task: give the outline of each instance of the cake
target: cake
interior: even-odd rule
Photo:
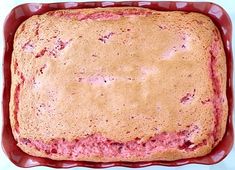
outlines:
[[[40,15],[34,15],[21,24],[15,34],[11,65],[11,79],[10,120],[13,134],[19,148],[29,155],[57,160],[65,160],[103,162],[127,161],[131,162],[144,161],[171,161],[180,159],[200,157],[210,153],[215,146],[221,141],[225,132],[228,113],[228,107],[226,93],[226,80],[227,73],[225,53],[219,30],[209,17],[199,13],[178,11],[166,12],[157,11],[144,8],[128,7],[115,7],[111,8],[76,9],[51,11]]]

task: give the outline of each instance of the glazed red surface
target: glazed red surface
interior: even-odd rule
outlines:
[[[233,141],[232,114],[233,105],[232,84],[232,60],[231,37],[231,22],[226,12],[220,7],[211,3],[174,2],[84,2],[82,3],[64,3],[42,4],[24,4],[14,8],[6,19],[4,30],[5,41],[4,66],[4,80],[3,103],[3,115],[4,120],[2,144],[5,152],[13,163],[22,167],[30,167],[40,165],[55,167],[72,167],[76,166],[97,167],[124,166],[133,167],[140,167],[152,165],[163,165],[174,166],[192,163],[211,164],[219,162],[228,154],[232,147]],[[202,157],[168,162],[164,161],[140,162],[135,163],[129,162],[118,162],[102,163],[73,161],[56,161],[48,159],[31,156],[25,153],[18,148],[12,134],[9,119],[9,106],[10,96],[11,76],[10,72],[11,56],[13,45],[13,37],[16,30],[21,23],[32,15],[44,13],[53,10],[61,9],[80,8],[107,7],[111,7],[114,6],[138,6],[158,10],[182,10],[188,12],[194,11],[208,15],[215,23],[218,27],[221,33],[227,58],[227,94],[229,109],[229,114],[226,132],[223,139],[210,154]],[[62,152],[66,151],[62,147],[67,147],[66,142],[61,139],[56,140],[46,144],[41,142],[28,139],[21,139],[21,142],[27,142],[34,147],[42,148],[49,154],[56,152]],[[211,55],[211,78],[213,79],[214,97],[213,101],[215,108],[215,115],[219,115],[220,109],[217,105],[219,98],[220,100],[218,79],[215,73],[214,66],[216,62],[215,58],[216,54],[216,37],[214,45],[212,44],[210,53]],[[87,19],[118,19],[122,15],[134,15],[137,13],[143,15],[149,15],[134,9],[133,11],[125,13],[110,14],[96,13],[91,15],[85,16],[77,14],[70,14],[66,17],[82,20]],[[103,141],[103,148],[115,141],[108,141],[100,136],[94,135],[87,139],[82,139],[73,141],[75,146],[78,142],[88,141],[94,141],[99,140]],[[194,145],[189,141],[180,141],[168,145],[182,149],[190,148],[194,149]],[[14,102],[19,103],[19,93],[25,80],[24,76],[17,72],[21,80],[19,84],[16,87],[14,97]],[[174,140],[174,136],[180,137],[183,134],[171,134],[171,139],[169,138],[169,134],[164,134],[164,133],[152,138],[157,138],[162,146],[166,144],[159,139],[164,139],[165,141]],[[67,45],[67,41],[61,40],[55,50],[61,50]],[[28,42],[22,48],[29,51],[34,48],[32,43]],[[104,44],[106,40],[112,36],[112,34],[99,38]],[[182,103],[187,100],[194,94],[191,94],[182,99]],[[151,151],[154,147],[151,142],[146,144]],[[138,144],[138,139],[130,141],[133,146]],[[42,57],[45,52],[51,52],[46,49],[40,53],[38,57]],[[60,12],[51,12],[48,14],[61,16]],[[113,154],[117,154],[119,151],[115,145]],[[126,144],[123,148],[124,152],[128,145]],[[206,144],[204,140],[199,146]],[[37,28],[34,36],[38,35]],[[46,67],[47,66],[43,66],[40,72]],[[58,143],[64,143],[59,147]],[[206,103],[211,101],[201,101]],[[132,152],[138,154],[136,150]],[[50,147],[49,152],[46,148]],[[144,148],[142,143],[141,149]],[[14,116],[17,120],[17,115]]]

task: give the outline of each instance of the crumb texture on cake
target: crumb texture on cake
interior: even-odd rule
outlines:
[[[25,152],[31,155],[60,160],[79,160],[101,162],[116,161],[135,161],[174,160],[202,156],[209,153],[222,139],[225,131],[228,111],[226,92],[226,58],[220,33],[215,25],[207,16],[192,12],[163,12],[142,8],[123,7],[101,8],[51,11],[41,15],[34,15],[20,25],[15,35],[11,69],[12,80],[10,106],[10,118],[13,134],[19,147]]]

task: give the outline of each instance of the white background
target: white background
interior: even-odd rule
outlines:
[[[179,170],[179,169],[184,170],[235,170],[235,147],[233,147],[233,149],[227,157],[221,162],[215,165],[194,165],[196,164],[191,165],[187,165],[179,167],[171,167],[153,166],[144,168],[140,168],[140,169],[147,170]],[[12,8],[20,4],[32,2],[44,3],[53,2],[63,2],[67,0],[38,0],[40,1],[34,0],[0,0],[0,56],[3,56],[3,51],[4,47],[3,40],[3,26],[5,18]],[[223,7],[228,13],[230,16],[232,20],[233,24],[235,24],[235,0],[208,0],[208,1],[216,3]],[[2,150],[2,148],[0,148],[0,170],[17,170],[22,168],[17,167],[12,163],[9,160],[5,155]],[[3,86],[2,77],[2,64],[3,58],[1,58],[0,61],[1,62],[0,67],[1,72],[0,77],[0,95],[2,99],[2,84]],[[2,109],[0,109],[0,133],[2,130]],[[37,170],[48,170],[52,168],[42,167],[31,168]],[[124,168],[116,167],[114,168],[109,168],[112,170],[123,170],[128,168]],[[84,170],[89,168],[72,168],[72,170],[76,169],[77,170]],[[235,51],[235,43],[233,43],[233,51]],[[235,115],[233,119],[234,125],[235,123]],[[233,35],[233,41],[235,38],[234,33]],[[235,29],[233,27],[233,34]],[[70,1],[72,0],[68,0],[66,1]],[[193,1],[197,1],[199,0],[195,0]],[[201,0],[199,1],[203,1],[205,0]],[[1,135],[0,138],[1,140]]]

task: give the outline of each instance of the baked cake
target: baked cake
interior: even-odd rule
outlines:
[[[12,79],[10,109],[10,118],[13,134],[18,146],[29,155],[44,157],[56,160],[68,160],[101,162],[120,161],[143,161],[164,160],[168,161],[202,156],[208,154],[221,140],[225,132],[228,110],[226,91],[226,58],[220,33],[210,18],[202,14],[191,12],[161,12],[144,8],[122,7],[114,8],[100,8],[50,11],[42,15],[32,16],[20,25],[15,35],[14,42],[14,50],[12,55],[11,74]]]

